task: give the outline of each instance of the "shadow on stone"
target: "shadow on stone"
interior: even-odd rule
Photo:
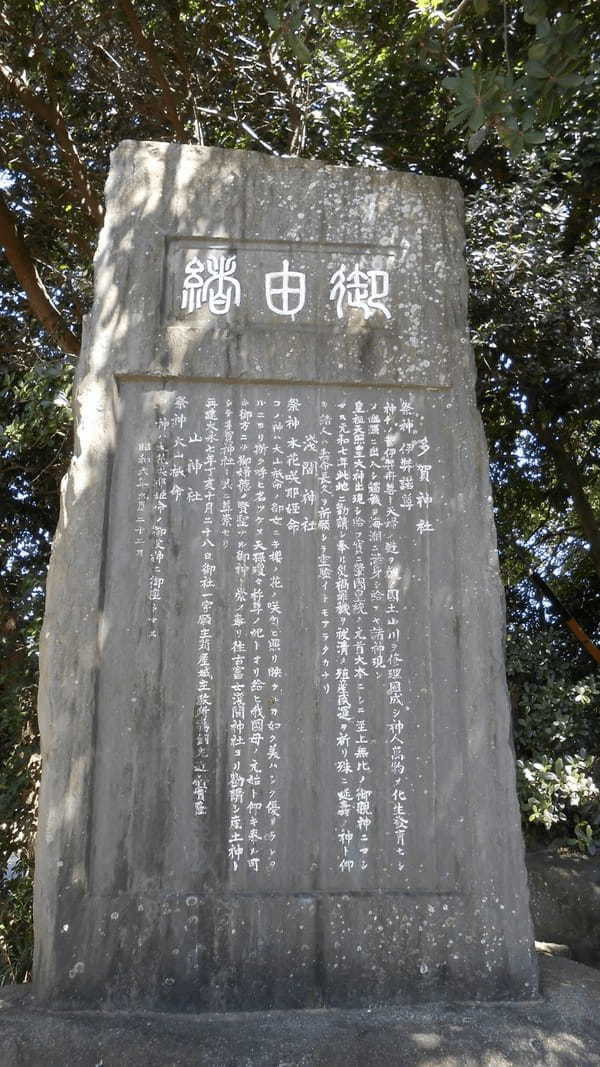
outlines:
[[[570,948],[573,959],[591,966],[600,967],[600,859],[584,856],[562,855],[553,850],[545,850],[538,852],[529,852],[526,858],[530,893],[530,903],[536,938],[541,941],[562,943]]]
[[[0,996],[0,1061],[4,1067],[180,1067],[447,1067],[589,1067],[600,1064],[600,975],[595,970],[562,958],[541,958],[542,996],[538,1001],[363,1010],[318,1010],[190,1015],[147,1013],[60,1012],[37,1009],[28,986],[6,988]]]

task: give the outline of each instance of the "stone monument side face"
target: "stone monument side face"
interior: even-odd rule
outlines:
[[[536,978],[514,778],[502,644],[503,622],[485,443],[474,399],[474,368],[467,336],[460,191],[453,182],[212,149],[126,141],[113,155],[107,190],[107,215],[96,258],[96,292],[77,379],[75,454],[64,490],[50,573],[43,635],[40,710],[44,762],[35,897],[35,978],[39,994],[58,1003],[210,1009],[355,1005],[425,999],[525,997],[536,995]]]

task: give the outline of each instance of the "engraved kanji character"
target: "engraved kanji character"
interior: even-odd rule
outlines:
[[[290,316],[294,322],[296,314],[304,307],[306,293],[306,282],[304,272],[289,271],[289,261],[284,258],[281,272],[270,272],[265,275],[265,291],[268,308],[277,315]],[[291,284],[293,279],[296,284]]]
[[[221,315],[229,312],[232,302],[239,307],[241,299],[241,291],[239,282],[234,276],[237,265],[236,255],[227,257],[221,256],[208,256],[205,265],[195,256],[185,267],[185,279],[183,284],[181,309],[189,313],[200,308],[203,304],[208,303],[208,308],[211,313]]]
[[[346,303],[348,307],[362,309],[365,319],[369,318],[377,311],[382,312],[387,319],[391,319],[391,314],[383,301],[389,294],[389,272],[385,270],[361,270],[359,264],[355,263],[353,269],[349,270],[346,264],[342,264],[336,272],[330,277],[330,301],[335,301],[337,317],[342,319]]]

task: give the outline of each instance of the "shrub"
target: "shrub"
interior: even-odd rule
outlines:
[[[574,756],[553,758],[547,757],[536,760],[517,760],[517,781],[521,809],[526,820],[525,829],[540,828],[548,833],[559,831],[565,836],[569,833],[568,843],[576,845],[580,850],[594,854],[599,842],[597,832],[600,825],[600,792],[590,773],[594,763],[594,756]]]
[[[528,843],[549,842],[559,837],[566,843],[591,854],[600,848],[600,791],[598,787],[600,744],[600,675],[593,669],[585,675],[579,662],[570,661],[564,650],[558,656],[556,645],[563,637],[549,630],[533,637],[521,634],[510,634],[507,645],[507,669],[513,709],[513,731],[517,762],[517,782],[525,835]]]

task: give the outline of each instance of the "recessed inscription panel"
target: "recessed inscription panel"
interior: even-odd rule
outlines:
[[[226,366],[215,365],[216,376],[262,377],[351,381],[396,381],[437,386],[448,384],[446,344],[442,328],[445,309],[439,298],[439,278],[435,272],[423,275],[421,237],[419,232],[395,245],[320,245],[298,242],[229,242],[217,239],[175,238],[167,242],[163,299],[165,339],[171,366],[190,374],[211,373],[212,351],[227,348]]]
[[[123,729],[122,764],[107,761],[96,787],[107,795],[97,804],[110,834],[110,791],[137,761],[128,748],[140,731],[156,738],[151,757],[155,763],[132,813],[132,841],[144,842],[157,823],[171,825],[167,852],[150,872],[141,847],[134,880],[158,879],[164,887],[205,889],[218,884],[231,890],[297,892],[354,890],[443,892],[457,890],[456,871],[437,868],[434,823],[458,783],[437,780],[435,695],[424,649],[449,620],[432,617],[431,540],[444,538],[446,461],[440,430],[444,398],[395,390],[300,386],[240,386],[217,383],[123,383],[119,452],[112,492],[111,528],[129,532],[126,543],[111,544],[105,655],[111,688],[122,669],[123,705],[104,716],[100,730]],[[452,695],[445,692],[444,729],[453,729]],[[124,615],[122,592],[135,574],[135,595]],[[460,815],[452,832],[459,847]],[[140,666],[132,686],[131,660]]]
[[[228,321],[237,325],[275,325],[281,328],[283,319],[299,327],[345,326],[349,317],[371,321],[372,327],[394,329],[398,321],[413,306],[415,341],[418,336],[420,307],[410,296],[409,276],[416,270],[417,260],[408,240],[398,247],[373,246],[313,245],[299,243],[231,242],[205,240],[177,240],[170,242],[167,261],[167,317],[192,327],[227,317]]]

